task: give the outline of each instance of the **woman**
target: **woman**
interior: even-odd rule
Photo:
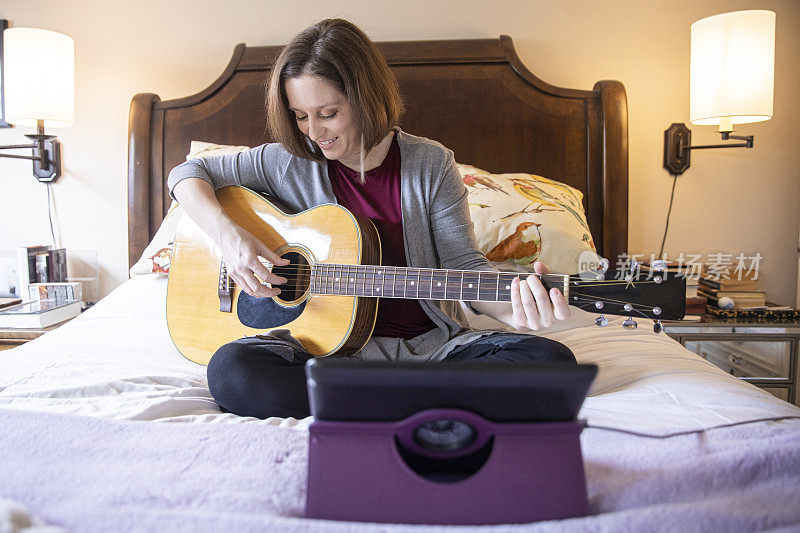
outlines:
[[[478,249],[468,211],[467,194],[454,163],[453,153],[434,141],[410,135],[397,128],[403,108],[396,79],[376,47],[362,31],[347,21],[335,19],[317,22],[297,35],[280,54],[272,71],[267,98],[268,122],[275,142],[232,156],[191,160],[173,169],[169,177],[170,190],[186,211],[220,247],[229,274],[246,293],[260,297],[276,296],[286,279],[270,272],[258,261],[259,256],[277,265],[288,264],[252,235],[234,223],[216,200],[213,189],[236,184],[267,194],[297,212],[325,203],[338,203],[374,222],[381,239],[384,265],[479,270],[493,269]],[[549,326],[570,316],[566,300],[556,288],[548,293],[535,275],[512,282],[512,302],[473,302],[471,308],[515,327],[521,333],[476,332],[469,329],[457,301],[380,299],[374,335],[356,357],[375,360],[458,361],[471,359],[513,361],[543,360],[576,362],[570,350],[556,342],[522,332]],[[210,392],[222,409],[244,416],[305,416],[309,414],[303,364],[311,357],[295,339],[279,334],[241,339],[220,348],[212,358],[207,369]],[[534,270],[541,274],[549,272],[538,262]]]

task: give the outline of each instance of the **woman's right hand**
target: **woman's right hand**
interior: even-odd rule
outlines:
[[[240,226],[231,223],[221,232],[220,243],[223,261],[227,269],[227,273],[244,292],[255,297],[274,297],[282,292],[276,286],[287,282],[286,278],[274,274],[259,260],[260,256],[275,265],[284,266],[289,264],[289,260],[279,257],[263,243],[250,233]],[[261,282],[272,284],[272,288]]]

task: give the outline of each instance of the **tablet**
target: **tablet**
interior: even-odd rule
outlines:
[[[597,372],[596,365],[583,364],[542,362],[519,363],[491,362],[394,363],[382,362],[367,362],[352,358],[329,357],[309,360],[305,368],[311,413],[318,420],[345,421],[398,421],[421,411],[438,408],[455,408],[470,411],[494,422],[546,422],[575,420]]]

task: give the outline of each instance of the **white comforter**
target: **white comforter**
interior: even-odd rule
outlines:
[[[653,334],[644,320],[637,331],[623,330],[619,319],[602,329],[591,326],[592,316],[580,312],[546,335],[569,345],[580,361],[596,363],[601,370],[580,415],[589,423],[581,438],[591,516],[521,525],[458,528],[368,524],[303,519],[309,420],[273,419],[264,421],[221,413],[207,392],[205,368],[182,358],[170,341],[165,322],[165,278],[150,277],[132,279],[74,321],[28,344],[0,354],[0,531],[16,531],[28,524],[50,524],[71,531],[386,531],[579,532],[616,531],[753,531],[800,525],[800,420],[763,421],[660,439],[609,431],[600,426],[656,435],[665,435],[744,422],[800,416],[800,410],[722,372],[663,335]],[[181,422],[185,424],[156,424],[144,421]]]
[[[78,318],[51,333],[0,355],[0,407],[121,419],[175,422],[252,423],[305,427],[308,421],[275,418],[261,421],[221,413],[208,392],[204,367],[184,359],[170,341],[165,318],[166,277],[146,276],[131,279]],[[642,320],[638,330],[630,331],[621,328],[622,319],[612,320],[606,328],[593,327],[593,315],[576,310],[569,321],[544,335],[569,345],[580,362],[598,364],[600,371],[580,415],[591,426],[605,426],[658,434],[705,428],[737,422],[800,414],[800,410],[750,385],[732,377],[687,350],[664,334],[654,335],[647,320]],[[480,328],[493,325],[483,317],[472,317]]]

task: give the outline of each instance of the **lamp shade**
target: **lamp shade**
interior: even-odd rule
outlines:
[[[775,12],[763,10],[750,10],[720,14],[695,21],[691,27],[690,122],[699,125],[720,125],[720,131],[732,124],[757,122],[770,119],[773,115],[774,59],[775,53]]]
[[[74,71],[74,42],[72,38],[63,34],[43,29],[25,28],[11,28],[4,31],[4,51],[3,55],[6,120],[11,124],[36,126],[38,120],[43,120],[45,127],[61,127],[74,125],[74,96],[75,92]]]

